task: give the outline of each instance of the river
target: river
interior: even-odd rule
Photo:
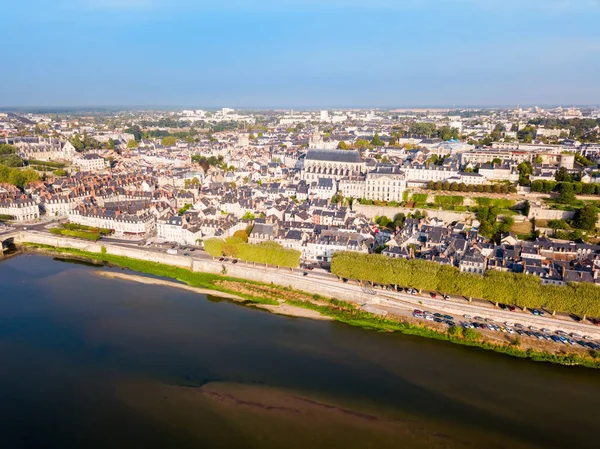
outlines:
[[[182,290],[95,276],[93,267],[58,261],[46,256],[27,254],[0,261],[0,448],[285,448],[596,448],[600,373],[589,369],[542,364],[457,345],[398,334],[372,332],[338,323],[287,317]]]

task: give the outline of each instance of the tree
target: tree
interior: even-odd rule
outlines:
[[[548,221],[548,225],[552,230],[556,232],[556,230],[561,229],[559,230],[564,230],[568,228],[568,226],[565,220],[557,219],[553,219],[555,220],[550,220]]]
[[[558,182],[571,182],[571,176],[568,171],[565,167],[561,167],[556,171],[555,176],[555,180]]]
[[[597,207],[593,205],[587,204],[582,208],[577,211],[573,219],[573,223],[574,227],[585,230],[592,231],[596,228],[596,224],[598,220],[598,211]]]
[[[530,202],[527,200],[525,200],[523,208],[523,213],[526,217],[529,215],[530,209]]]
[[[106,149],[113,150],[115,149],[115,144],[113,139],[111,138],[109,138]]]
[[[79,134],[74,134],[69,140],[72,145],[74,146],[77,151],[82,151],[84,148],[84,144]]]
[[[13,146],[8,144],[0,144],[0,164],[4,165],[8,167],[20,167],[24,165],[24,161],[19,157],[17,153],[17,149]]]
[[[249,237],[245,230],[237,230],[233,235],[233,237],[237,238],[246,243],[248,242],[248,237]]]
[[[337,148],[343,150],[348,150],[350,147],[344,141],[340,141],[338,144]]]
[[[137,148],[138,146],[138,142],[137,144],[136,140],[129,140],[127,143],[127,148],[131,149],[132,148]]]
[[[384,142],[380,139],[378,132],[375,132],[375,133],[370,143],[372,145],[376,147],[380,147],[384,146]]]
[[[410,125],[409,129],[409,133],[413,134],[422,135],[429,137],[436,134],[436,127],[434,123],[415,122]]]
[[[445,126],[441,128],[439,132],[439,136],[442,140],[446,141],[451,140],[455,140],[459,139],[458,130],[454,128],[450,128],[449,126]]]
[[[381,228],[385,228],[389,226],[391,222],[391,221],[388,217],[384,216],[380,216],[376,221],[377,223]]]
[[[369,147],[369,142],[363,139],[358,138],[354,143],[354,148],[357,149],[365,149]]]
[[[534,163],[537,164],[542,164],[543,162],[543,157],[540,155],[536,155],[534,159]]]
[[[177,141],[177,138],[173,136],[166,136],[161,140],[161,144],[164,146],[172,146],[176,145]]]
[[[574,191],[573,185],[568,182],[564,182],[559,185],[560,193],[558,197],[558,202],[565,204],[569,204],[573,202],[576,198]]]

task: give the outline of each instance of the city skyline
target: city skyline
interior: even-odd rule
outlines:
[[[600,93],[594,75],[599,69],[600,40],[594,26],[600,16],[600,3],[592,1],[570,5],[566,2],[449,0],[442,2],[392,2],[381,0],[363,6],[360,2],[240,1],[219,5],[203,2],[148,0],[35,2],[25,5],[13,4],[5,7],[12,20],[4,25],[7,32],[17,36],[18,44],[6,48],[5,60],[7,67],[0,92],[1,107],[182,107],[286,108],[445,107],[515,107],[519,105],[599,105]]]

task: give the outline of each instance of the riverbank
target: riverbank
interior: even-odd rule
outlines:
[[[66,255],[113,265],[152,275],[179,280],[191,287],[206,289],[239,297],[252,304],[263,304],[274,306],[271,311],[291,311],[290,307],[310,310],[315,314],[302,315],[308,318],[314,318],[318,315],[364,329],[388,332],[399,332],[404,334],[430,338],[492,351],[516,357],[565,365],[577,365],[593,368],[600,368],[600,355],[592,351],[586,354],[578,353],[553,353],[521,348],[519,339],[509,343],[501,343],[487,339],[479,332],[464,332],[460,326],[446,331],[428,327],[425,323],[412,323],[400,317],[392,316],[383,317],[362,310],[353,304],[280,286],[263,284],[249,280],[234,278],[207,273],[193,272],[187,269],[154,262],[150,262],[102,253],[93,253],[71,248],[60,248],[44,245],[24,243],[23,248],[27,251],[39,252],[53,256],[58,255],[62,257]],[[285,308],[278,308],[283,304]]]
[[[115,279],[134,282],[149,285],[157,285],[184,290],[203,295],[212,295],[216,292],[212,289],[192,287],[188,285],[176,282],[161,279],[115,272],[95,270],[93,274],[111,279]],[[321,314],[313,310],[299,307],[284,303],[276,305],[266,304],[256,304],[255,307],[267,310],[272,313],[295,317],[331,321],[333,318]],[[219,292],[219,297],[244,302],[247,300],[239,296],[223,292]]]
[[[167,286],[172,288],[176,288],[204,295],[210,295],[214,294],[214,290],[204,288],[192,287],[188,285],[156,278],[152,278],[148,277],[108,271],[95,270],[93,274],[112,279],[116,279],[135,282],[150,285],[156,285]],[[245,301],[241,297],[223,292],[221,292],[218,296],[237,301]]]

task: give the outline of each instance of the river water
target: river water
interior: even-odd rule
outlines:
[[[431,340],[394,334],[370,332],[338,323],[277,316],[261,310],[176,289],[103,278],[94,274],[96,268],[58,261],[40,255],[23,255],[0,262],[0,448],[337,448],[597,448],[600,389],[600,373],[588,369],[546,365]]]

